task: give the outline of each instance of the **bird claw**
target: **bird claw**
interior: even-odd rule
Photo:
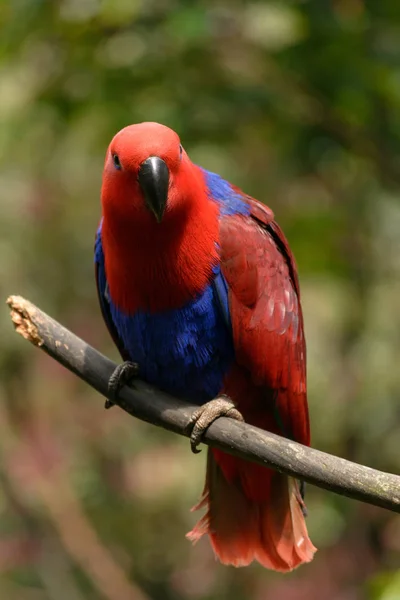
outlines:
[[[221,395],[205,404],[194,411],[185,429],[185,433],[190,434],[190,443],[192,452],[196,454],[201,452],[197,447],[200,443],[205,432],[211,424],[217,419],[223,416],[244,422],[244,418],[236,408],[232,400],[227,395]]]
[[[115,405],[120,390],[138,376],[139,370],[138,364],[130,361],[125,361],[117,366],[109,379],[108,386],[108,397],[105,403],[105,408],[108,409]]]

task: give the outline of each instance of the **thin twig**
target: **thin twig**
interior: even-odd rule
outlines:
[[[228,418],[219,418],[208,429],[204,437],[204,443],[245,459],[296,477],[333,492],[400,513],[400,476],[381,472],[305,446],[263,430]],[[12,296],[6,300],[11,309],[11,317],[18,333],[43,350],[106,397],[108,380],[116,365],[28,301],[18,296]],[[195,406],[177,399],[140,381],[135,382],[135,388],[123,387],[118,400],[118,405],[131,415],[153,424],[186,436],[185,430]]]

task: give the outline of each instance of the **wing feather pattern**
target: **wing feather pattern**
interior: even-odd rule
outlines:
[[[267,399],[276,398],[276,407],[284,428],[282,433],[308,446],[310,442],[310,432],[306,388],[306,352],[298,277],[294,258],[284,234],[273,218],[272,212],[257,201],[246,196],[251,208],[250,216],[236,215],[222,217],[220,225],[221,267],[230,291],[230,306],[236,358],[238,364],[250,372],[253,383],[268,389]]]

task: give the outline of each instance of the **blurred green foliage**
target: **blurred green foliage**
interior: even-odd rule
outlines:
[[[97,347],[117,357],[100,318],[95,291],[92,250],[100,209],[98,200],[103,159],[108,142],[118,129],[133,122],[156,120],[175,128],[193,160],[219,173],[271,206],[288,236],[299,264],[309,353],[309,396],[314,446],[385,471],[399,472],[400,378],[400,6],[397,0],[300,0],[268,2],[156,0],[4,0],[0,5],[0,279],[3,298],[12,292],[25,295]],[[270,573],[257,565],[238,570],[217,565],[206,540],[193,547],[183,538],[196,519],[188,510],[201,491],[205,460],[191,455],[186,441],[121,414],[117,409],[104,414],[99,396],[14,335],[5,307],[1,313],[0,468],[0,597],[9,600],[115,600],[225,600],[321,600],[397,600],[400,596],[400,519],[396,515],[308,487],[309,531],[319,550],[313,563],[288,576]]]

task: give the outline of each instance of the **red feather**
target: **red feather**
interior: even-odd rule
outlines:
[[[236,359],[237,363],[226,379],[224,392],[232,398],[248,423],[293,439],[306,445],[310,444],[310,433],[306,391],[306,353],[298,278],[294,259],[284,235],[273,219],[272,211],[247,196],[251,209],[251,216],[232,216],[223,218],[220,225],[221,267],[230,289],[230,304]],[[195,542],[205,533],[209,535],[215,552],[222,563],[243,566],[256,560],[266,567],[281,571],[288,571],[303,563],[312,560],[315,549],[309,538],[302,510],[303,504],[296,482],[292,479],[256,464],[247,462],[213,449],[209,453],[206,482],[202,500],[196,508],[207,507],[207,513],[187,536]]]
[[[252,200],[252,217],[234,216],[223,218],[220,227],[221,265],[230,290],[230,305],[234,336],[236,362],[250,373],[253,384],[264,387],[271,397],[271,390],[276,395],[276,407],[284,426],[282,433],[306,445],[310,444],[310,433],[306,389],[306,350],[297,271],[293,256],[286,240],[278,225],[267,217],[261,220],[260,205]],[[252,410],[251,401],[241,398],[237,400],[242,411]]]

